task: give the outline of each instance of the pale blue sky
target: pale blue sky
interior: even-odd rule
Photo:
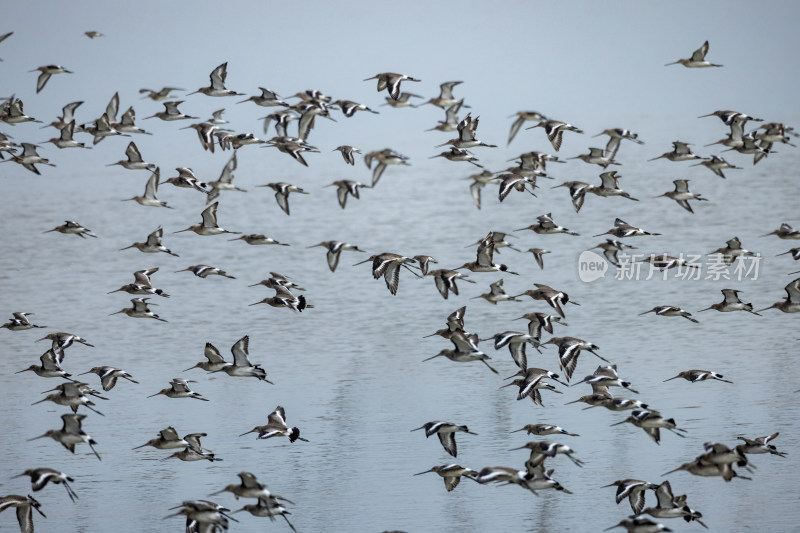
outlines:
[[[119,91],[123,109],[134,104],[140,119],[162,109],[159,103],[139,99],[138,89],[173,85],[191,91],[208,84],[209,71],[228,60],[228,87],[252,95],[263,85],[284,96],[306,89],[319,89],[333,97],[352,99],[374,107],[383,103],[385,94],[375,92],[375,82],[361,80],[383,71],[403,72],[423,81],[403,88],[429,98],[437,94],[439,82],[463,79],[457,91],[481,118],[481,138],[503,145],[511,122],[508,116],[520,109],[534,109],[594,133],[609,127],[627,127],[658,143],[652,154],[659,155],[676,139],[707,143],[722,137],[724,130],[711,119],[696,120],[696,116],[720,109],[733,109],[769,120],[791,123],[798,119],[797,91],[800,62],[796,28],[800,7],[796,2],[592,2],[460,2],[456,4],[417,2],[259,2],[227,4],[209,1],[163,3],[146,0],[132,4],[97,2],[15,2],[5,6],[0,32],[16,32],[0,46],[0,96],[13,93],[24,100],[27,113],[50,122],[67,101],[85,100],[78,114],[79,123],[97,118],[114,92]],[[415,123],[407,126],[408,110],[383,109],[381,118],[361,115],[317,128],[310,140],[326,148],[340,144],[402,146],[441,119],[438,108],[412,111]],[[210,98],[194,94],[181,108],[202,118],[224,106],[235,130],[262,133],[258,118],[273,110],[248,104],[234,105],[240,98]],[[712,43],[708,58],[725,66],[720,69],[689,69],[663,64],[688,56],[707,39]],[[27,71],[50,62],[64,65],[76,74],[55,76],[41,94],[35,95],[36,74]],[[648,130],[659,130],[653,120],[682,118],[683,129],[654,140]],[[107,36],[92,41],[83,35],[84,30],[99,30]],[[158,134],[167,124],[141,123]],[[172,140],[195,141],[190,130]],[[571,156],[591,142],[584,138]]]

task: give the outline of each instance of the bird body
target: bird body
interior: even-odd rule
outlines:
[[[466,425],[459,425],[448,422],[438,421],[432,421],[410,431],[416,431],[421,429],[425,429],[426,439],[435,433],[438,437],[440,442],[447,453],[454,457],[457,457],[457,448],[455,438],[455,433],[459,432],[463,432],[474,435],[478,435],[470,431]]]
[[[289,428],[286,423],[285,411],[282,406],[277,406],[275,410],[268,415],[268,421],[266,425],[261,426],[257,426],[251,430],[240,435],[240,437],[250,433],[257,433],[257,439],[267,439],[280,436],[287,437],[291,443],[300,440],[308,443],[307,439],[300,437],[300,430],[296,427]]]
[[[679,59],[674,62],[666,64],[665,66],[676,64],[680,64],[687,68],[697,68],[718,67],[722,67],[722,65],[709,63],[705,58],[709,49],[709,42],[705,41],[701,46],[701,47],[694,51],[691,57],[686,59]]]
[[[227,76],[227,61],[214,69],[209,76],[210,80],[210,85],[207,87],[202,87],[190,94],[201,93],[209,96],[218,97],[243,95],[243,93],[239,93],[235,91],[227,89],[224,84]]]

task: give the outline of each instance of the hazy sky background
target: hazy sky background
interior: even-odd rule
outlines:
[[[349,98],[374,107],[385,100],[375,90],[375,81],[361,81],[381,71],[401,72],[424,80],[418,84],[407,83],[402,88],[429,98],[438,94],[438,84],[451,79],[465,81],[456,91],[482,119],[482,136],[499,144],[508,135],[509,115],[520,109],[535,109],[593,133],[612,126],[642,131],[660,117],[686,116],[686,131],[676,132],[674,138],[691,137],[692,129],[712,124],[694,118],[717,109],[734,109],[770,120],[790,122],[797,114],[798,39],[796,29],[800,6],[794,2],[664,2],[503,2],[499,4],[469,1],[456,4],[417,2],[263,2],[224,4],[208,1],[163,3],[144,1],[133,4],[98,2],[14,2],[4,6],[2,30],[16,33],[0,45],[0,95],[17,94],[31,115],[51,121],[68,101],[85,100],[77,119],[85,122],[100,115],[113,92],[120,91],[121,111],[134,103],[139,119],[161,110],[160,104],[139,100],[138,88],[171,85],[191,91],[208,84],[208,73],[218,64],[229,61],[227,86],[252,96],[261,85],[286,96],[305,89],[318,89],[336,98]],[[240,98],[205,98],[197,94],[181,107],[193,115],[224,106],[238,130],[260,132],[258,118],[273,110],[248,104],[234,105]],[[385,117],[377,129],[367,117],[356,116],[350,144],[367,139],[388,145],[409,133],[395,131]],[[725,65],[720,69],[691,69],[663,64],[687,57],[707,39],[711,44],[708,60]],[[55,76],[41,94],[35,95],[36,66],[54,63],[63,65],[76,74]],[[440,119],[439,109],[430,106],[416,115],[427,128]],[[343,126],[318,128],[311,140],[319,142],[326,129],[343,135]],[[99,30],[107,36],[92,41],[81,34],[86,30]],[[398,116],[405,110],[382,109],[385,115]]]

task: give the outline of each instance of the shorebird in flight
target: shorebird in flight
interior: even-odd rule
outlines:
[[[33,122],[40,123],[43,122],[27,115],[23,111],[23,101],[13,96],[1,104],[0,109],[0,121],[10,124],[15,124],[27,122]]]
[[[129,246],[119,250],[123,250],[131,248],[135,248],[144,253],[154,253],[163,252],[176,257],[180,257],[168,249],[162,244],[163,229],[160,227],[148,235],[146,242],[136,242]]]
[[[145,295],[158,295],[164,297],[169,297],[169,295],[160,289],[156,289],[152,286],[150,277],[160,270],[157,267],[134,272],[134,282],[122,286],[117,290],[109,292],[108,294],[116,292],[127,292],[128,294]],[[81,343],[81,339],[78,336],[77,340]]]
[[[415,474],[415,476],[427,473],[434,472],[443,478],[446,490],[449,492],[453,490],[459,485],[462,476],[465,476],[473,478],[477,476],[478,472],[461,466],[456,464],[447,464],[445,465],[437,465],[426,471]]]
[[[592,137],[597,137],[603,135],[609,135],[609,140],[604,151],[605,156],[612,162],[615,158],[622,140],[626,139],[641,145],[645,143],[638,139],[638,134],[623,128],[610,128]]]
[[[760,311],[764,311],[775,308],[785,313],[795,313],[800,312],[800,278],[797,278],[785,286],[784,290],[786,291],[787,295],[784,300],[775,303],[768,307],[758,310]],[[792,274],[796,274],[799,272],[795,272]]]
[[[210,74],[210,85],[207,87],[202,87],[190,94],[201,93],[210,96],[218,97],[244,95],[232,90],[226,89],[225,82],[227,75],[227,61],[214,69]]]
[[[225,233],[238,234],[241,232],[235,232],[223,229],[217,223],[217,211],[219,202],[218,201],[208,207],[201,213],[202,221],[200,224],[193,225],[187,228],[173,233],[178,233],[188,231],[192,231],[200,235],[216,235]]]
[[[438,437],[440,442],[447,453],[454,457],[457,457],[457,447],[455,437],[455,432],[463,432],[474,435],[478,435],[470,431],[466,425],[458,425],[453,423],[440,421],[432,421],[410,431],[416,431],[421,429],[425,429],[426,439],[435,433]]]
[[[512,141],[525,121],[535,121],[539,122],[548,120],[546,116],[536,111],[519,111],[509,117],[510,118],[516,118],[511,127],[507,142],[508,146]]]
[[[558,152],[562,143],[562,139],[564,131],[572,131],[580,134],[585,133],[578,128],[563,122],[555,120],[541,120],[539,123],[526,129],[533,129],[539,127],[544,128],[547,136],[553,147]]]
[[[124,314],[134,318],[152,318],[160,321],[167,322],[167,320],[161,318],[151,310],[150,311],[147,301],[151,298],[134,298],[130,300],[134,307],[124,308],[121,310],[111,314],[109,316],[117,314]],[[154,303],[149,305],[155,305]]]
[[[391,73],[380,73],[372,77],[362,80],[367,81],[374,79],[377,79],[377,91],[379,92],[386,89],[390,96],[394,100],[398,100],[400,92],[400,83],[403,81],[408,81],[419,82],[420,80],[403,74]]]
[[[327,263],[331,272],[335,271],[338,265],[340,257],[342,251],[348,251],[365,252],[354,245],[344,242],[332,240],[333,241],[324,241],[308,247],[308,248],[319,247],[323,247],[327,249],[326,257],[327,259]]]
[[[91,147],[86,146],[85,143],[76,141],[73,139],[74,131],[76,126],[74,120],[65,125],[60,130],[60,136],[52,138],[47,141],[61,149],[68,148],[82,148],[91,149]]]
[[[156,196],[159,184],[160,176],[160,170],[157,166],[147,182],[143,196],[136,196],[122,201],[135,201],[143,206],[147,206],[173,208],[164,201],[158,200]]]
[[[666,152],[659,156],[648,160],[649,161],[653,161],[662,158],[664,158],[674,162],[702,159],[702,157],[695,154],[689,149],[690,144],[682,141],[673,141],[673,150],[669,152]]]
[[[196,276],[204,279],[211,275],[218,275],[227,278],[232,279],[236,279],[235,277],[228,274],[225,271],[218,268],[207,265],[201,265],[193,265],[179,271],[175,271],[176,273],[186,271],[190,271]]]
[[[267,372],[258,364],[252,364],[249,359],[249,335],[245,335],[235,343],[231,348],[231,352],[233,356],[233,364],[223,366],[214,372],[223,372],[233,377],[255,377],[260,380],[272,384],[274,384],[266,378]]]
[[[698,194],[693,193],[689,191],[688,184],[689,180],[683,179],[678,179],[673,181],[675,188],[673,191],[669,191],[656,197],[667,197],[674,200],[682,207],[693,214],[694,212],[691,206],[688,202],[690,200],[707,201],[707,199],[702,197]]]
[[[665,305],[657,306],[638,315],[641,316],[652,312],[659,316],[678,316],[683,317],[695,323],[700,323],[692,317],[691,313],[675,306]]]
[[[103,390],[108,391],[112,389],[116,385],[118,378],[123,378],[133,383],[138,384],[139,382],[133,379],[133,377],[127,372],[121,369],[109,366],[98,366],[78,375],[82,375],[92,373],[96,374],[100,377]]]
[[[152,170],[156,168],[156,164],[144,162],[144,161],[138,148],[134,142],[130,142],[126,149],[125,153],[127,158],[126,160],[121,160],[105,166],[113,166],[118,165],[130,170],[143,169]]]
[[[307,439],[300,437],[300,430],[296,427],[289,428],[286,423],[285,409],[281,406],[277,406],[275,410],[268,415],[268,421],[266,425],[253,427],[253,429],[240,435],[240,437],[251,433],[257,433],[257,439],[265,439],[282,436],[289,438],[290,443],[300,440],[308,443]]]
[[[200,394],[191,390],[188,384],[194,380],[186,380],[178,378],[173,378],[170,383],[170,387],[164,389],[152,395],[148,396],[148,398],[157,396],[162,394],[170,398],[191,398],[206,401],[210,401]]]
[[[74,482],[73,478],[62,472],[49,468],[36,468],[26,470],[21,474],[11,477],[14,478],[26,476],[30,477],[32,489],[34,491],[38,491],[44,488],[48,483],[59,484],[63,484],[70,498],[74,503],[78,496],[70,486],[68,482]]]
[[[599,234],[593,236],[597,237],[605,235],[611,235],[618,238],[622,238],[638,236],[653,236],[662,235],[659,233],[648,232],[637,227],[631,225],[619,218],[616,218],[614,222],[614,227],[606,232]],[[628,246],[630,248],[634,248],[629,246]]]
[[[741,170],[741,167],[737,167],[728,163],[726,160],[713,154],[710,159],[705,160],[690,166],[704,166],[723,179],[726,177],[721,170],[728,169],[737,169]]]
[[[472,118],[470,112],[457,124],[458,138],[452,139],[436,147],[441,147],[447,145],[452,145],[452,147],[459,149],[464,149],[478,147],[496,147],[496,145],[487,144],[477,139],[475,135],[479,122],[479,117]]]
[[[716,310],[721,312],[746,311],[757,316],[761,316],[758,312],[754,311],[751,303],[743,303],[737,295],[740,291],[732,289],[722,289],[721,292],[723,293],[724,297],[723,301],[712,305],[698,312],[710,310]]]
[[[181,167],[177,167],[178,176],[167,179],[162,183],[169,183],[177,187],[194,189],[207,194],[210,192],[205,188],[209,187],[206,183],[199,181],[194,174],[191,168]]]
[[[52,75],[63,73],[74,73],[59,65],[48,65],[42,66],[28,72],[41,72],[37,79],[36,93],[38,94],[45,86]]]
[[[144,98],[149,98],[155,101],[161,101],[169,99],[173,97],[170,93],[173,91],[183,91],[184,89],[172,87],[164,87],[157,91],[152,90],[144,88],[139,90],[139,94],[145,94]]]
[[[33,143],[23,142],[21,145],[23,149],[22,154],[12,154],[10,158],[2,162],[16,162],[35,174],[40,175],[39,171],[35,165],[40,164],[55,167],[55,164],[50,163],[49,159],[44,158],[39,155],[37,150],[37,146]]]
[[[345,208],[348,196],[352,196],[356,199],[360,199],[359,187],[368,188],[372,187],[352,180],[337,180],[323,187],[329,187],[333,186],[337,187],[337,199],[340,206],[343,210]]]
[[[707,61],[705,58],[709,50],[709,42],[706,40],[701,46],[701,47],[694,51],[691,57],[687,59],[679,59],[671,63],[666,64],[665,66],[680,64],[688,68],[722,67],[720,64],[713,64]]]
[[[46,518],[46,515],[40,509],[41,503],[29,495],[25,496],[11,494],[0,498],[0,512],[12,508],[16,508],[16,514],[19,527],[22,533],[34,533],[33,514],[33,509],[42,516]]]
[[[694,369],[692,370],[683,371],[674,376],[663,381],[666,382],[675,379],[681,378],[693,383],[700,381],[710,380],[717,380],[732,384],[734,382],[724,379],[723,380],[723,375],[709,370],[700,370]]]
[[[198,117],[186,115],[179,110],[177,107],[185,101],[169,101],[164,103],[165,110],[145,118],[145,119],[156,118],[166,121],[172,121],[188,119],[198,119]]]
[[[354,266],[369,262],[372,262],[372,274],[375,280],[383,276],[387,287],[392,295],[396,295],[398,289],[399,279],[399,271],[400,267],[406,268],[416,276],[422,277],[412,270],[408,265],[416,262],[415,259],[403,256],[393,253],[386,252],[380,254],[372,255],[367,259],[352,265]]]
[[[244,100],[237,102],[238,103],[243,103],[251,101],[257,105],[265,107],[272,107],[277,106],[288,107],[289,105],[282,100],[275,92],[260,86],[261,95],[252,96]]]
[[[349,145],[340,145],[332,151],[338,151],[341,153],[344,160],[348,165],[354,166],[355,164],[354,153],[360,154],[363,153],[359,149]]]
[[[26,312],[13,312],[13,317],[10,321],[1,325],[0,328],[6,328],[12,331],[18,331],[36,328],[44,328],[47,326],[42,326],[31,323],[27,317],[34,313]]]
[[[88,415],[78,414],[64,414],[60,416],[63,422],[61,430],[50,430],[42,435],[28,440],[35,440],[40,438],[49,437],[60,443],[73,454],[75,453],[75,445],[81,443],[87,443],[96,457],[101,460],[100,456],[94,448],[95,440],[82,429],[82,422]]]
[[[432,98],[416,107],[428,104],[431,104],[444,109],[451,106],[457,102],[453,95],[453,88],[464,82],[460,81],[448,81],[440,84],[440,96]]]
[[[301,188],[286,182],[275,182],[273,183],[269,183],[265,185],[260,185],[257,187],[268,187],[274,190],[276,200],[280,208],[288,215],[290,215],[290,208],[288,202],[289,194],[293,192],[301,194],[310,194]]]
[[[48,230],[42,233],[55,232],[59,232],[65,234],[75,234],[82,238],[88,236],[98,238],[90,229],[83,227],[79,222],[66,220],[65,223],[52,229]]]

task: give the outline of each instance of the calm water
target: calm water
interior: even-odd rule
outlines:
[[[694,118],[715,109],[694,101],[670,119],[648,109],[626,109],[618,95],[613,118],[581,110],[565,118],[586,130],[586,136],[565,133],[561,157],[573,157],[604,141],[588,137],[608,127],[624,126],[640,133],[644,146],[623,142],[619,153],[621,186],[641,202],[591,196],[576,215],[565,190],[549,188],[568,179],[595,183],[601,168],[576,161],[548,167],[556,181],[541,179],[537,198],[514,192],[500,205],[494,186],[484,189],[482,211],[474,208],[464,178],[477,168],[430,157],[454,134],[422,133],[440,119],[439,109],[380,109],[382,114],[318,120],[310,139],[322,153],[308,155],[309,169],[274,150],[242,147],[235,182],[249,193],[222,192],[219,225],[243,233],[263,233],[292,246],[250,246],[223,236],[171,235],[198,221],[205,202],[199,193],[164,185],[158,195],[176,209],[147,208],[121,200],[141,193],[149,173],[102,166],[122,158],[128,139],[108,139],[90,151],[42,149],[58,166],[36,176],[15,165],[0,165],[4,195],[0,263],[1,312],[30,311],[44,330],[2,332],[0,442],[0,494],[28,494],[28,478],[10,479],[27,468],[48,466],[71,474],[80,499],[73,505],[59,486],[36,493],[48,518],[34,517],[39,531],[103,532],[123,527],[140,532],[182,531],[182,519],[161,520],[182,500],[203,498],[237,480],[236,472],[251,471],[274,492],[296,502],[291,519],[299,531],[600,531],[631,514],[627,502],[614,506],[614,489],[598,487],[626,477],[661,482],[662,474],[701,454],[704,441],[736,444],[736,437],[781,433],[775,444],[789,457],[753,456],[752,481],[694,477],[684,471],[668,476],[676,494],[686,494],[712,531],[792,531],[800,518],[796,481],[800,418],[796,407],[798,318],[769,309],[762,318],[745,313],[701,313],[699,326],[684,319],[637,315],[659,304],[677,305],[693,313],[721,300],[720,288],[736,288],[759,309],[778,301],[799,262],[776,256],[798,242],[759,237],[786,221],[799,228],[796,175],[800,152],[787,146],[754,167],[750,156],[724,154],[743,170],[726,170],[727,180],[687,163],[644,162],[668,150],[673,139],[691,141],[701,156],[720,152],[701,147],[722,137],[727,129],[715,118]],[[504,249],[499,259],[521,275],[503,275],[510,295],[542,282],[565,291],[581,306],[566,306],[568,327],[557,327],[556,334],[594,341],[645,401],[687,430],[685,439],[665,431],[659,446],[633,425],[609,426],[627,415],[563,404],[589,392],[584,385],[543,394],[545,407],[516,401],[515,390],[499,388],[516,369],[507,351],[482,343],[500,376],[479,363],[421,362],[450,344],[439,338],[421,338],[443,326],[447,314],[467,304],[466,328],[484,338],[506,330],[525,330],[520,314],[551,309],[532,299],[493,306],[475,298],[501,276],[470,273],[476,284],[459,282],[460,295],[443,301],[430,278],[420,280],[403,270],[398,295],[390,296],[382,280],[373,280],[363,254],[344,252],[337,272],[328,271],[324,249],[306,247],[331,238],[352,243],[371,253],[429,254],[447,269],[475,259],[472,243],[491,230],[509,231],[529,225],[545,212],[581,236],[513,233],[516,246],[549,248],[541,271],[531,256]],[[601,280],[586,284],[578,278],[577,254],[599,243],[616,216],[662,236],[629,240],[641,253],[706,254],[738,235],[745,248],[763,255],[757,274],[742,280],[682,279],[615,280],[613,267]],[[551,439],[570,445],[586,464],[580,469],[562,456],[548,461],[555,478],[574,495],[544,491],[538,497],[517,487],[479,486],[466,480],[449,494],[438,475],[411,475],[452,461],[436,439],[411,430],[433,419],[466,424],[479,436],[458,434],[458,464],[475,469],[498,465],[523,468],[526,452],[509,450],[534,439],[512,431],[528,423],[553,422],[581,436]],[[78,333],[96,347],[69,347],[63,367],[75,375],[102,364],[124,368],[141,383],[120,382],[85,420],[83,428],[97,440],[102,463],[81,445],[74,456],[50,439],[25,441],[59,425],[67,409],[47,403],[30,406],[58,381],[14,372],[35,363],[48,346],[33,341],[54,330]],[[192,131],[177,131],[183,123],[141,122],[154,136],[134,138],[146,159],[160,164],[163,179],[177,166],[192,166],[202,179],[215,180],[231,153],[202,153]],[[334,189],[322,187],[336,179],[371,180],[361,159],[351,168],[332,149],[347,142],[366,152],[390,146],[411,157],[411,167],[388,167],[377,187],[339,209]],[[249,334],[251,360],[264,366],[275,385],[186,369],[202,359],[204,343],[211,342],[228,358],[231,344]],[[172,296],[152,299],[166,323],[110,314],[130,304],[125,293],[106,294],[131,280],[132,271],[159,266],[152,283]],[[223,461],[181,462],[152,447],[131,451],[171,424],[181,434],[208,432],[202,442]],[[265,306],[247,307],[272,292],[251,285],[272,271],[284,273],[302,286],[312,308],[301,314]],[[478,95],[470,103],[481,118],[479,138],[503,146],[515,107]],[[194,95],[185,110],[204,117],[224,105],[236,131],[259,131],[264,109]],[[474,150],[489,169],[502,169],[506,160],[531,149],[554,153],[541,130],[521,131],[509,148]],[[278,404],[285,408],[289,424],[299,426],[308,443],[237,436],[262,423]],[[71,97],[55,93],[70,80],[55,76],[41,96],[26,98],[26,111],[47,123]],[[692,215],[661,195],[680,177],[707,198]],[[210,402],[145,397],[166,387],[172,377],[188,378]],[[144,238],[159,225],[165,228],[164,244],[181,257],[118,250]],[[271,190],[256,185],[287,180],[311,193],[290,196],[291,218],[278,209]],[[735,383],[662,381],[692,367],[718,371]],[[341,95],[376,107],[384,100],[370,84],[353,81]],[[288,530],[281,518],[275,525],[242,512],[230,531]],[[97,240],[43,232],[71,218],[94,230]],[[134,103],[141,118],[160,110],[160,104],[137,100],[136,85],[120,89],[123,109]],[[201,262],[222,268],[237,279],[197,278],[179,270]],[[44,142],[53,132],[25,125],[4,129],[19,141]],[[529,365],[559,371],[553,347],[540,355],[529,349]],[[80,109],[79,122],[95,117],[115,88]],[[584,351],[572,382],[592,372],[601,361]],[[164,82],[192,89],[207,81],[204,71]],[[225,494],[213,498],[234,510],[250,502]],[[662,520],[675,531],[699,530],[700,525]],[[12,531],[15,519],[10,512],[0,515],[0,526]],[[438,82],[412,88],[432,97]],[[797,124],[800,116],[762,117]],[[10,39],[1,50],[10,61]],[[85,379],[99,389],[96,375]]]
[[[752,482],[672,474],[675,493],[686,493],[713,530],[742,531],[759,526],[785,530],[798,515],[794,479],[798,418],[794,403],[799,373],[790,358],[796,349],[796,317],[772,310],[761,318],[743,313],[698,315],[700,326],[678,318],[638,317],[638,313],[665,302],[696,311],[720,300],[719,288],[736,287],[759,308],[778,300],[794,263],[787,257],[773,258],[792,243],[757,237],[790,218],[797,202],[786,194],[797,152],[784,150],[758,167],[729,172],[728,181],[666,161],[652,177],[640,161],[655,152],[648,146],[622,145],[623,187],[643,201],[588,198],[580,214],[573,213],[565,191],[542,189],[539,198],[516,194],[500,205],[487,187],[481,212],[473,207],[462,179],[472,170],[464,165],[424,162],[425,149],[411,153],[418,167],[388,169],[378,187],[340,210],[332,189],[320,189],[336,174],[368,179],[366,168],[345,169],[337,154],[319,154],[309,170],[269,153],[280,173],[249,170],[264,153],[257,148],[242,148],[237,182],[250,193],[223,193],[218,217],[225,228],[267,233],[292,247],[255,247],[217,237],[168,234],[196,222],[203,203],[198,193],[164,187],[160,195],[178,208],[173,211],[115,202],[139,189],[147,174],[121,170],[98,176],[46,168],[44,177],[8,172],[2,279],[5,311],[29,310],[47,330],[3,333],[5,355],[0,362],[0,377],[4,398],[2,443],[7,457],[0,467],[5,493],[25,493],[28,482],[9,478],[29,467],[50,466],[73,474],[80,501],[73,506],[57,486],[39,494],[49,518],[36,522],[43,531],[62,530],[61,521],[78,531],[108,531],[122,518],[139,531],[179,530],[181,522],[161,522],[168,508],[184,499],[201,498],[235,480],[237,471],[253,471],[274,491],[297,502],[292,519],[300,531],[440,530],[444,529],[542,531],[603,529],[630,514],[626,504],[614,506],[612,489],[596,488],[626,476],[658,481],[663,473],[698,455],[707,440],[733,444],[736,436],[782,432],[777,444],[790,457],[756,456]],[[625,415],[563,404],[586,393],[582,386],[544,395],[546,408],[515,400],[515,394],[480,363],[420,362],[449,343],[421,337],[439,328],[450,311],[467,304],[466,327],[486,337],[507,329],[524,329],[520,313],[550,309],[534,301],[493,306],[470,298],[484,292],[497,275],[471,274],[477,284],[460,283],[461,295],[444,302],[430,279],[420,280],[403,271],[398,295],[392,298],[381,281],[372,281],[368,265],[349,266],[364,256],[346,252],[336,273],[328,272],[323,250],[304,247],[332,238],[350,241],[371,252],[428,253],[446,268],[472,259],[475,251],[463,247],[493,229],[517,229],[550,210],[557,221],[580,233],[581,237],[516,234],[518,246],[550,248],[541,272],[528,254],[504,251],[501,258],[521,276],[505,276],[508,293],[519,293],[540,281],[565,290],[581,305],[566,308],[569,326],[556,332],[591,340],[641,392],[640,397],[689,430],[684,440],[667,431],[658,447],[633,426],[607,427]],[[665,236],[637,239],[640,251],[703,253],[737,234],[745,246],[764,255],[756,281],[660,280],[617,281],[610,275],[589,285],[577,279],[577,253],[601,241],[588,235],[603,232],[617,216]],[[582,436],[557,439],[573,447],[586,465],[582,470],[561,457],[548,462],[572,495],[544,492],[539,498],[514,487],[479,486],[466,482],[448,495],[438,477],[410,475],[451,460],[436,441],[409,430],[436,418],[468,424],[479,436],[459,435],[459,463],[476,469],[491,465],[522,466],[527,454],[508,450],[531,440],[509,431],[534,422],[556,423]],[[48,331],[78,332],[97,347],[70,347],[63,367],[75,374],[104,363],[129,370],[141,384],[120,382],[97,407],[107,416],[89,414],[84,428],[97,439],[101,463],[80,446],[73,457],[52,440],[24,441],[58,425],[64,409],[47,404],[28,406],[57,381],[14,372],[35,362],[47,344],[32,342]],[[200,360],[207,340],[223,351],[249,333],[251,360],[264,365],[275,384],[181,371]],[[158,311],[169,323],[106,315],[129,304],[125,294],[105,294],[128,281],[132,271],[159,266],[153,282],[172,296],[158,301]],[[224,460],[219,463],[163,461],[170,452],[147,449],[130,451],[170,424],[181,433],[206,432],[205,444]],[[301,313],[246,305],[267,296],[262,287],[247,288],[272,270],[283,272],[302,285],[313,308]],[[285,406],[289,423],[300,427],[310,444],[236,436],[265,421],[276,405]],[[689,215],[667,199],[648,199],[666,189],[676,169],[711,200]],[[291,196],[292,217],[280,213],[269,190],[252,187],[280,176],[306,187],[310,196]],[[198,380],[194,387],[211,402],[148,397],[177,375]],[[166,227],[165,243],[181,257],[116,250],[144,237],[158,225]],[[736,383],[661,381],[689,368],[708,368],[724,374]],[[68,217],[77,219],[100,235],[91,240],[42,231]],[[174,271],[199,262],[220,266],[238,279],[202,278]],[[552,169],[556,177],[593,179],[596,171],[580,161]],[[502,378],[515,372],[509,355],[484,344]],[[531,365],[557,370],[555,351],[529,355]],[[84,157],[107,161],[100,153],[124,148],[124,141],[109,140]],[[263,531],[264,521],[247,515],[232,531]],[[584,352],[574,377],[590,373],[600,362]],[[771,216],[755,216],[764,204],[771,206]],[[237,508],[229,494],[215,500]],[[570,148],[584,139],[566,138]],[[582,509],[593,509],[591,525]]]

